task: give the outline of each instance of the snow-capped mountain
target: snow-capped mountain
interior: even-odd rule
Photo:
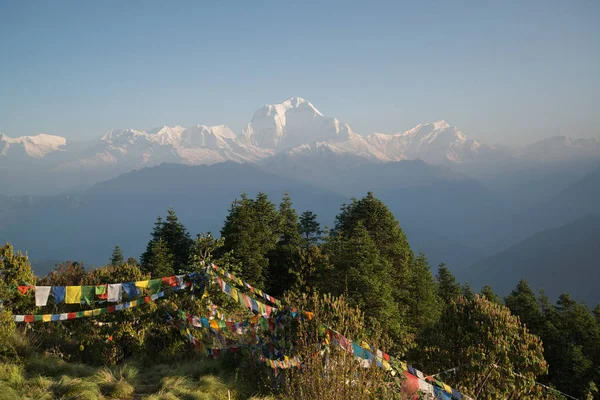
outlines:
[[[66,145],[67,141],[65,138],[58,136],[46,134],[40,134],[33,136],[24,136],[15,138],[11,138],[1,133],[0,134],[0,156],[8,156],[20,154],[26,155],[35,159],[42,159],[49,154],[60,150]]]
[[[503,162],[511,159],[558,160],[587,156],[600,156],[600,139],[584,139],[552,138],[533,144],[515,155],[505,150],[470,139],[459,129],[443,121],[421,124],[409,130],[392,134],[372,133],[367,136],[354,132],[349,125],[322,113],[310,102],[300,97],[293,97],[277,104],[266,105],[255,112],[252,119],[238,136],[225,125],[210,126],[197,125],[186,128],[178,125],[173,127],[165,126],[152,130],[112,129],[95,141],[87,143],[68,143],[64,137],[45,134],[13,138],[0,134],[0,167],[4,170],[43,169],[43,173],[74,177],[81,176],[79,184],[90,184],[89,179],[108,179],[121,173],[166,162],[192,165],[209,164],[227,161],[256,163],[271,156],[288,157],[292,163],[308,163],[313,156],[325,157],[329,154],[342,157],[347,160],[360,158],[372,162],[390,162],[404,160],[421,159],[432,164],[450,164],[460,168],[492,160]],[[22,177],[12,177],[17,181],[23,181]],[[267,162],[262,165],[273,165]]]
[[[71,168],[113,166],[121,165],[133,168],[157,165],[165,162],[180,163],[191,165],[204,164],[212,164],[225,161],[252,162],[269,155],[270,151],[240,144],[236,140],[235,134],[225,125],[211,126],[198,125],[186,128],[180,126],[170,127],[166,126],[148,131],[142,131],[133,129],[111,130],[104,135],[92,148],[87,149],[84,155],[68,163],[63,164],[57,167],[62,170]]]
[[[383,153],[394,162],[404,159],[421,159],[432,164],[455,163],[464,163],[474,159],[483,153],[498,150],[474,140],[469,140],[458,128],[448,125],[444,120],[432,123],[420,124],[409,130],[394,134],[388,134],[374,133],[368,136],[368,142],[374,147]]]

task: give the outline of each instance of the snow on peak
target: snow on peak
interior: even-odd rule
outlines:
[[[242,142],[264,148],[273,149],[282,149],[294,147],[303,143],[309,143],[316,140],[324,140],[329,134],[331,121],[327,118],[308,101],[299,97],[292,97],[280,103],[266,105],[255,112],[252,120],[242,132],[240,138]]]
[[[67,141],[64,137],[42,133],[34,136],[24,136],[13,138],[3,134],[0,134],[0,154],[7,155],[11,147],[20,147],[24,149],[27,155],[37,159],[41,159],[53,152],[61,150],[62,147],[66,145]]]

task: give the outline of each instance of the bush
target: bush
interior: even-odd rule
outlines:
[[[10,359],[16,357],[16,351],[15,344],[13,339],[16,334],[16,326],[14,322],[12,313],[8,310],[2,310],[0,313],[0,358]]]

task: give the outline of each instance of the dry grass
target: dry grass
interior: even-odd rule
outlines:
[[[0,400],[34,399],[39,400],[51,399],[74,400],[118,399],[131,400],[146,399],[150,400],[167,399],[198,400],[263,400],[272,399],[268,397],[254,397],[255,393],[254,387],[237,379],[232,371],[225,368],[219,360],[198,359],[170,364],[158,364],[145,367],[132,363],[120,366],[95,368],[85,365],[68,363],[52,357],[39,357],[27,360],[21,365],[9,363],[0,363]]]

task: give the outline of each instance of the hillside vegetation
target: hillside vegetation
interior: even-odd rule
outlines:
[[[204,232],[193,238],[173,210],[156,219],[147,248],[139,258],[126,258],[117,244],[105,267],[89,270],[75,260],[62,263],[46,276],[36,278],[27,257],[8,244],[1,247],[0,297],[3,301],[0,322],[0,380],[5,388],[0,398],[99,399],[103,398],[218,399],[278,398],[293,399],[398,399],[418,396],[410,382],[421,382],[415,369],[436,375],[436,379],[469,397],[496,399],[517,398],[540,399],[566,398],[560,392],[579,398],[597,398],[600,379],[600,308],[591,309],[564,294],[553,305],[543,291],[536,295],[525,281],[518,282],[509,296],[500,299],[489,285],[475,294],[468,284],[459,285],[449,269],[441,264],[434,275],[424,253],[414,254],[404,230],[384,203],[370,194],[343,205],[330,230],[322,227],[316,214],[307,210],[298,215],[286,193],[277,207],[263,192],[253,197],[243,195],[232,202],[218,238]],[[122,311],[112,306],[113,284],[121,282],[127,301]],[[35,305],[46,286],[66,287],[66,301],[55,291],[44,305]],[[432,379],[431,393],[441,391],[444,386]]]

